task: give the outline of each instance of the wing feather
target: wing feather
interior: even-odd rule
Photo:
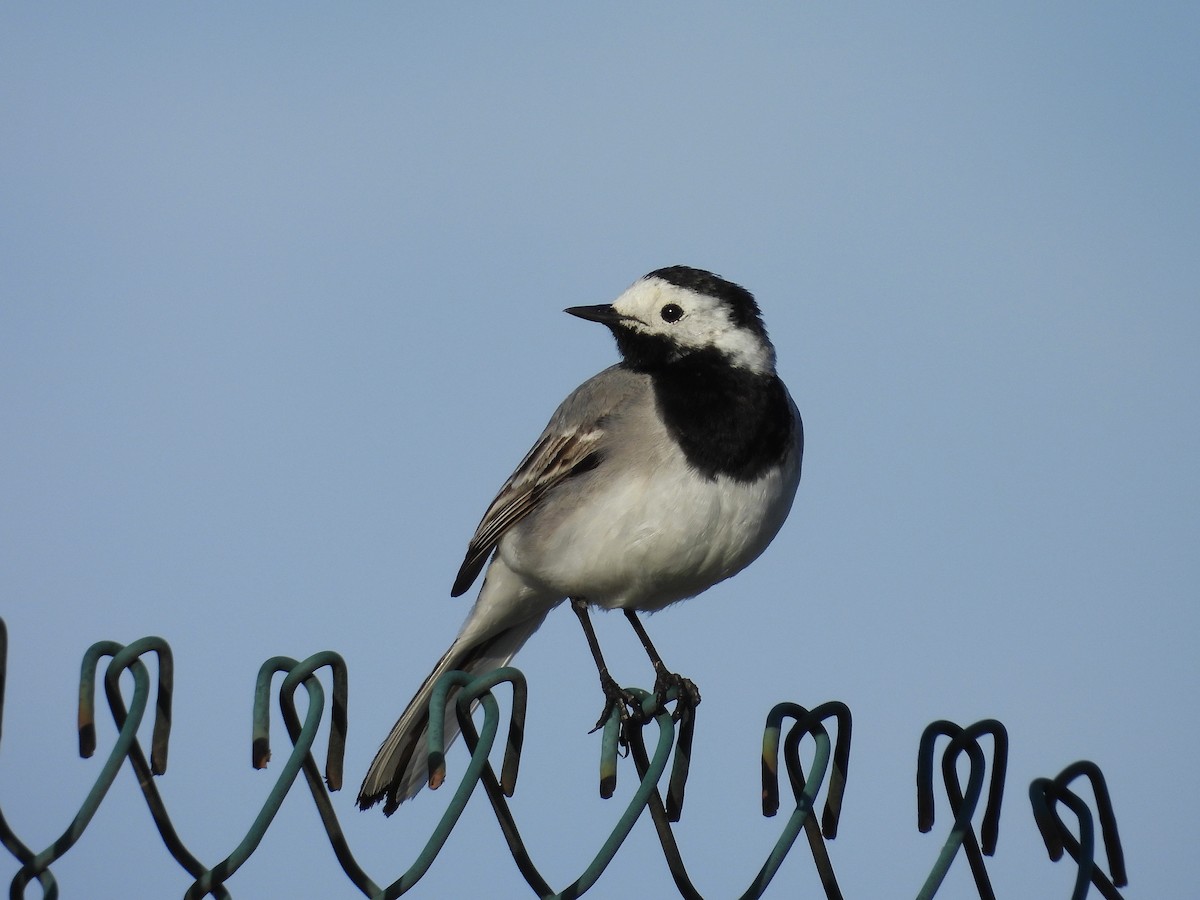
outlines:
[[[548,428],[522,461],[495,498],[482,518],[472,539],[451,591],[452,596],[458,597],[470,587],[505,533],[533,510],[547,493],[567,479],[593,468],[600,463],[599,445],[604,432],[597,424],[584,428],[572,427],[561,430]]]

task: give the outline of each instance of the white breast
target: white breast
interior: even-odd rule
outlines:
[[[780,528],[791,506],[799,480],[799,460],[791,458],[782,468],[751,484],[720,477],[708,481],[684,463],[681,456],[652,467],[602,467],[579,491],[555,498],[553,516],[532,516],[501,539],[498,550],[505,563],[523,578],[565,597],[582,598],[602,607],[654,610],[696,594],[741,570],[761,554]]]

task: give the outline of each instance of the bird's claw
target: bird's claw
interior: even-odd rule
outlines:
[[[672,713],[673,721],[678,722],[692,714],[701,701],[700,692],[693,681],[676,673],[669,672],[664,667],[657,670],[654,692],[655,705],[648,714],[645,710],[642,701],[631,692],[624,689],[606,672],[601,674],[601,684],[606,700],[601,716],[590,733],[603,729],[615,711],[619,713],[620,723],[645,724],[666,708],[670,689],[675,688],[675,707]]]
[[[667,696],[671,688],[676,688],[676,704],[672,714],[673,721],[678,722],[686,715],[690,715],[701,702],[700,692],[693,681],[676,673],[669,672],[663,667],[656,667],[656,677],[654,695],[657,709],[664,709],[668,701]]]
[[[607,672],[602,672],[601,677],[601,686],[606,699],[602,713],[596,724],[590,733],[603,729],[613,715],[614,711],[618,711],[621,723],[644,720],[641,703],[634,694],[622,688]]]

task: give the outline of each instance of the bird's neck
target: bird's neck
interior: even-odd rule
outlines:
[[[704,476],[712,478],[722,475],[741,481],[752,481],[780,462],[788,449],[794,426],[787,390],[774,372],[758,373],[731,366],[720,354],[702,352],[650,370],[656,401],[668,430],[691,464]]]

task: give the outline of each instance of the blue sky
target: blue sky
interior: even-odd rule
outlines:
[[[346,791],[334,798],[358,856],[380,882],[402,872],[449,798],[425,794],[391,819],[352,811],[353,788],[393,719],[456,631],[471,598],[449,599],[449,586],[479,515],[565,393],[616,357],[607,334],[560,313],[563,306],[607,302],[643,272],[676,262],[712,269],[755,291],[808,430],[804,479],[791,518],[771,549],[743,575],[648,622],[667,663],[694,678],[705,694],[680,844],[707,896],[734,896],[750,881],[778,826],[757,816],[760,723],[775,701],[845,700],[856,714],[855,752],[834,864],[847,897],[915,896],[945,836],[945,807],[933,836],[916,832],[913,780],[917,739],[929,720],[1000,718],[1011,732],[1010,780],[992,874],[999,896],[1066,897],[1074,875],[1045,858],[1024,797],[1029,781],[1090,757],[1107,773],[1125,843],[1133,897],[1175,897],[1200,879],[1195,852],[1197,628],[1200,161],[1200,12],[1189,3],[969,5],[614,5],[588,10],[534,2],[492,8],[257,4],[5,5],[0,14],[0,610],[12,634],[0,795],[16,833],[40,849],[61,833],[100,768],[74,755],[73,700],[80,656],[92,641],[162,634],[177,653],[175,732],[163,792],[184,838],[207,861],[225,856],[255,814],[272,778],[247,767],[253,676],[265,658],[334,649],[346,656],[352,681]],[[539,861],[555,884],[575,878],[619,812],[595,797],[599,692],[575,618],[559,610],[517,659],[531,684],[530,736],[515,812]],[[65,896],[181,896],[188,881],[161,850],[130,775],[124,772],[81,845],[54,868]],[[260,852],[228,885],[236,896],[355,896],[323,843],[310,801],[297,789]],[[484,805],[476,802],[416,896],[526,895]],[[670,880],[642,825],[594,896],[659,896]],[[650,681],[640,648],[618,616],[597,623],[614,671],[626,683]],[[819,889],[800,846],[779,875],[779,896]],[[961,860],[944,888],[948,898],[969,890]]]

